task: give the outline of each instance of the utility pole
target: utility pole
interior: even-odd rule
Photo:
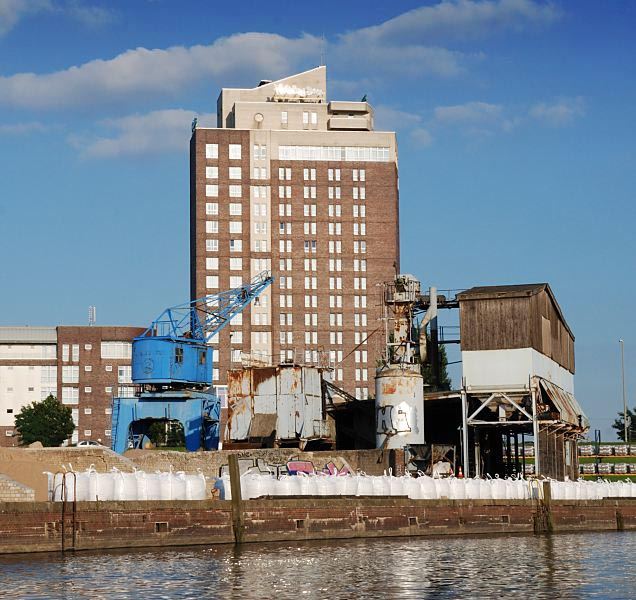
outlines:
[[[625,444],[629,444],[630,442],[628,435],[629,433],[629,428],[627,411],[626,392],[625,382],[624,361],[624,340],[619,338],[619,342],[621,350],[621,365],[622,387],[622,393],[624,409],[624,440]]]

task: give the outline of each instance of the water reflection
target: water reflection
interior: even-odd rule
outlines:
[[[627,598],[635,595],[628,568],[636,551],[636,532],[545,536],[415,539],[387,539],[310,543],[231,546],[150,551],[133,551],[66,555],[37,555],[0,558],[0,597],[41,599],[214,598],[222,599],[247,598],[348,598],[504,598],[522,594],[531,598]]]

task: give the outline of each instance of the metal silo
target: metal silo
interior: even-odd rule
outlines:
[[[392,449],[424,444],[424,415],[423,378],[420,372],[420,364],[419,339],[414,339],[413,310],[420,293],[420,283],[413,275],[397,275],[395,280],[385,285],[384,299],[386,330],[386,352],[384,365],[377,370],[375,383],[376,395],[376,446]]]

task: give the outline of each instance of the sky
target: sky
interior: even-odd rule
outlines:
[[[223,3],[181,0],[0,0],[0,325],[86,324],[88,305],[97,305],[97,324],[148,324],[163,308],[189,299],[189,135],[193,116],[204,126],[215,126],[216,98],[221,87],[252,87],[262,79],[274,79],[317,66],[323,59],[328,68],[328,98],[358,100],[366,93],[376,112],[376,128],[398,131],[402,271],[413,273],[428,287],[460,289],[478,285],[549,282],[576,337],[576,396],[603,439],[614,439],[610,424],[622,407],[619,338],[625,339],[625,369],[629,406],[636,406],[636,327],[633,307],[636,296],[636,116],[636,3],[596,1],[490,0],[319,2],[280,1]],[[457,314],[444,314],[443,324],[457,324]],[[458,383],[459,365],[451,371]]]

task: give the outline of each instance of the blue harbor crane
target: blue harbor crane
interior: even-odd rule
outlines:
[[[151,425],[156,421],[169,422],[178,421],[183,426],[186,450],[195,451],[202,447],[211,450],[218,448],[219,436],[220,402],[212,387],[213,375],[213,354],[208,342],[252,301],[257,299],[274,280],[268,272],[262,272],[251,282],[236,288],[165,309],[140,336],[133,339],[132,346],[132,380],[136,387],[135,397],[118,397],[113,399],[112,416],[112,450],[122,454],[128,447],[141,447]]]

